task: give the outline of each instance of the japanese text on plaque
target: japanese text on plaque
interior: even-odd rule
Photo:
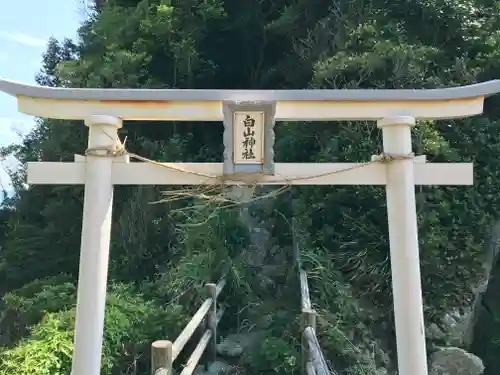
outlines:
[[[241,157],[246,160],[255,159],[255,155],[253,150],[256,143],[255,136],[255,119],[249,116],[251,115],[246,115],[246,116],[243,122],[245,129],[243,133],[244,140],[242,141],[243,151]]]
[[[235,162],[244,163],[261,163],[263,158],[262,152],[263,130],[264,117],[262,112],[237,112],[234,117],[235,145]]]

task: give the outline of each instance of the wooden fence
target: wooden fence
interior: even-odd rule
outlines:
[[[202,332],[202,335],[198,343],[181,372],[180,375],[191,375],[196,368],[203,354],[207,351],[207,359],[205,366],[207,370],[215,362],[216,356],[216,348],[217,326],[224,312],[224,309],[217,309],[217,298],[227,282],[223,279],[217,284],[206,284],[209,296],[202,304],[198,310],[173,343],[167,340],[160,340],[153,342],[151,357],[153,375],[172,375],[173,363],[184,348],[195,332]]]
[[[327,375],[331,373],[325,360],[319,343],[316,334],[316,311],[312,309],[309,295],[309,291],[306,271],[299,269],[300,286],[301,292],[302,316],[302,338],[301,342],[302,360],[302,374],[313,375]]]
[[[308,284],[307,273],[302,267],[300,257],[300,251],[296,237],[295,230],[295,225],[292,226],[293,240],[293,244],[296,262],[299,274],[301,297],[302,325],[301,350],[302,363],[301,368],[303,375],[335,375],[335,373],[330,371],[327,363],[324,358],[321,348],[316,335],[316,312],[312,307]]]

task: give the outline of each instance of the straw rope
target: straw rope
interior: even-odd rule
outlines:
[[[167,191],[163,192],[164,198],[152,204],[169,203],[190,198],[218,204],[209,216],[200,225],[209,221],[222,209],[230,208],[264,199],[273,198],[288,190],[294,181],[306,180],[344,173],[353,170],[363,168],[375,163],[387,164],[397,160],[415,159],[414,153],[402,155],[383,153],[373,160],[335,171],[298,177],[291,177],[277,175],[272,181],[266,178],[266,182],[274,183],[283,185],[269,193],[263,194],[244,201],[232,199],[227,192],[228,181],[241,183],[233,186],[250,186],[254,187],[259,184],[263,175],[259,173],[235,173],[219,176],[184,169],[177,164],[171,163],[163,163],[129,152],[126,148],[126,137],[123,143],[117,138],[105,133],[114,143],[108,146],[88,148],[85,152],[85,156],[100,157],[119,157],[126,156],[161,168],[202,177],[206,181],[201,181],[199,185],[184,189]],[[185,213],[186,211],[199,210],[207,206],[198,204],[174,210],[173,212]],[[206,183],[211,180],[210,184]]]

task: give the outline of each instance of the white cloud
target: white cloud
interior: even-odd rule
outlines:
[[[13,143],[17,143],[21,142],[24,136],[28,134],[35,125],[34,121],[27,120],[14,118],[0,118],[0,146],[4,145],[8,145]]]
[[[2,195],[2,191],[7,191],[7,196],[11,196],[13,193],[13,188],[11,179],[9,174],[19,169],[21,165],[14,157],[9,157],[3,160],[0,160],[0,203],[4,197]]]
[[[12,155],[9,155],[5,157],[0,157],[0,165],[4,168],[2,168],[4,172],[9,172],[18,170],[22,165],[23,164]]]
[[[3,146],[21,142],[24,136],[34,127],[34,121],[14,118],[0,118],[0,146]],[[21,164],[16,158],[9,154],[7,157],[0,156],[0,203],[3,198],[1,192],[3,190],[7,190],[8,195],[12,195],[13,191],[12,183],[9,174],[10,173],[19,169]]]
[[[26,46],[33,47],[42,47],[46,45],[47,41],[43,39],[32,36],[24,33],[18,32],[10,32],[0,31],[0,38],[18,43]]]

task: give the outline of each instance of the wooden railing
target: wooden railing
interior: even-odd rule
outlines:
[[[302,375],[335,375],[335,373],[329,370],[328,364],[325,360],[319,343],[316,334],[316,312],[312,307],[309,290],[307,275],[306,271],[302,267],[300,256],[300,249],[296,240],[295,225],[292,226],[293,237],[293,244],[296,262],[299,274],[301,297],[302,325],[301,350],[302,363],[301,368]]]
[[[227,282],[223,279],[217,284],[206,284],[209,296],[202,304],[198,310],[173,343],[167,340],[160,340],[153,342],[151,355],[152,371],[152,375],[172,375],[173,362],[175,361],[195,332],[201,332],[203,333],[198,343],[181,372],[180,375],[191,375],[196,368],[203,354],[207,349],[207,360],[204,367],[208,370],[211,364],[215,363],[216,353],[216,348],[217,326],[224,312],[224,309],[217,309],[217,298]]]

